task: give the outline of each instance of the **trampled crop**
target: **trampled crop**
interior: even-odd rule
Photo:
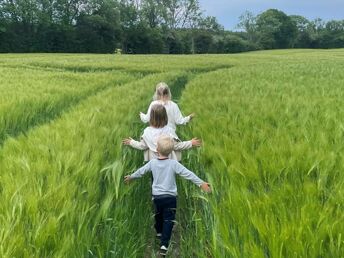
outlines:
[[[155,257],[152,224],[152,211],[150,193],[150,178],[125,187],[121,177],[143,164],[141,152],[120,147],[121,139],[132,135],[137,139],[145,126],[139,122],[138,112],[147,108],[157,81],[167,81],[184,114],[195,112],[197,117],[185,128],[178,128],[178,133],[184,140],[194,136],[202,138],[203,148],[185,153],[183,163],[209,181],[214,193],[207,195],[188,182],[179,182],[179,203],[177,224],[170,252],[170,257],[344,257],[343,175],[344,113],[344,54],[343,50],[321,51],[269,51],[232,55],[178,56],[44,55],[0,55],[0,193],[0,257]]]

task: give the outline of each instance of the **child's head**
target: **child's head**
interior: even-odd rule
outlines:
[[[171,100],[172,97],[171,94],[169,87],[165,82],[161,82],[156,85],[156,90],[153,99],[156,100],[162,100],[166,101],[167,100]]]
[[[168,123],[168,118],[166,110],[164,106],[160,104],[156,104],[151,107],[150,116],[150,126],[157,128],[161,128],[167,125]]]
[[[159,154],[166,157],[173,151],[174,147],[174,142],[173,138],[167,135],[162,135],[158,138],[157,145],[157,150]]]

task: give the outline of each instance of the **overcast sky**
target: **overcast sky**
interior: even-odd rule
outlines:
[[[317,18],[321,18],[327,21],[333,19],[340,20],[344,19],[344,0],[199,0],[202,8],[205,12],[208,15],[217,17],[219,23],[223,25],[226,29],[233,30],[237,24],[240,15],[247,10],[252,12],[256,15],[270,8],[278,9],[289,15],[294,14],[301,15],[311,20]]]

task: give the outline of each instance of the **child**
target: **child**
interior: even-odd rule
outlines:
[[[128,184],[130,180],[141,177],[149,171],[151,171],[153,176],[152,193],[155,210],[155,228],[158,236],[161,236],[161,243],[160,251],[162,255],[165,255],[168,249],[170,239],[175,218],[177,189],[175,178],[176,174],[181,176],[191,181],[200,187],[204,192],[211,192],[209,184],[203,181],[192,172],[187,169],[177,161],[169,159],[168,157],[173,150],[175,142],[169,135],[163,135],[159,137],[157,144],[158,159],[154,159],[149,162],[132,174],[124,177],[124,181]]]
[[[168,120],[166,110],[164,106],[159,104],[156,104],[151,107],[150,116],[150,126],[145,129],[140,141],[136,141],[131,138],[126,138],[121,142],[125,145],[129,145],[134,148],[145,151],[144,154],[144,160],[147,161],[154,159],[158,157],[157,148],[157,140],[159,136],[163,134],[171,136],[175,141],[174,148],[169,157],[176,160],[181,161],[181,150],[189,149],[193,147],[197,147],[201,145],[201,141],[194,137],[192,140],[181,142],[178,138],[173,129],[167,126]]]
[[[194,116],[194,114],[190,114],[189,116],[185,117],[183,117],[180,110],[178,106],[175,102],[171,101],[171,93],[169,88],[167,84],[163,82],[159,82],[161,83],[157,84],[155,93],[153,99],[154,100],[150,105],[148,109],[147,114],[140,112],[140,117],[142,121],[142,122],[146,123],[150,121],[150,117],[151,111],[152,106],[156,104],[161,104],[166,108],[168,119],[168,126],[172,128],[175,132],[176,130],[176,125],[184,125],[190,121]]]

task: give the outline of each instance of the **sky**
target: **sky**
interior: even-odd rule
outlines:
[[[202,10],[204,10],[205,14],[211,16],[215,16],[220,24],[221,24],[228,30],[235,30],[239,20],[239,16],[247,10],[255,14],[256,15],[270,8],[281,10],[288,15],[301,15],[310,20],[317,18],[321,18],[326,21],[334,19],[337,20],[344,20],[344,0],[199,0]]]

